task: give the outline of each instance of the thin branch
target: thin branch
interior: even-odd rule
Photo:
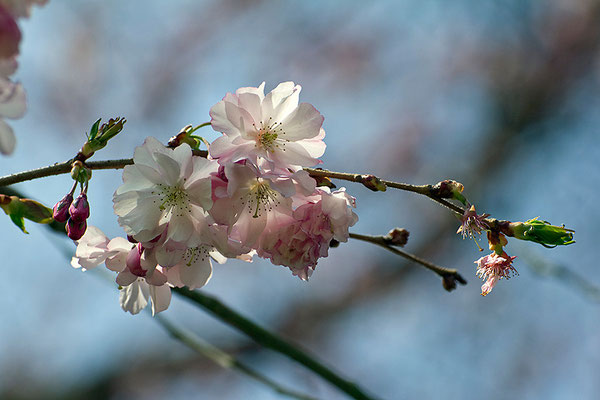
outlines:
[[[168,333],[175,339],[183,343],[193,350],[208,358],[221,367],[228,369],[234,369],[267,386],[280,394],[301,400],[316,400],[316,398],[285,388],[280,385],[266,376],[256,371],[229,354],[210,344],[199,337],[176,326],[160,315],[156,315],[154,319],[167,330]]]
[[[293,345],[263,328],[227,306],[214,297],[202,293],[198,291],[192,291],[186,288],[173,288],[173,291],[195,303],[214,315],[227,324],[236,328],[263,346],[278,352],[296,361],[323,378],[351,397],[355,399],[369,400],[374,398],[366,394],[358,385],[351,381],[345,379],[307,354],[296,345]]]
[[[357,183],[365,184],[367,178],[373,179],[385,184],[385,186],[405,191],[416,193],[428,197],[432,200],[444,206],[462,216],[465,210],[436,195],[436,190],[435,185],[415,185],[381,179],[372,175],[363,174],[345,173],[320,169],[304,168],[312,177],[324,177],[349,181]]]
[[[71,171],[72,159],[64,162],[53,165],[0,177],[0,187],[40,178],[67,173]],[[385,180],[374,177],[376,179],[390,187],[423,195],[435,201],[462,216],[465,210],[436,195],[434,185],[415,185]],[[312,177],[325,177],[350,181],[358,183],[364,183],[365,177],[373,175],[345,173],[318,169],[304,168]],[[121,169],[128,165],[133,164],[133,159],[120,159],[116,160],[91,161],[84,164],[92,170],[109,169]],[[193,154],[197,156],[207,157],[208,152],[204,150],[194,150]]]
[[[354,233],[350,233],[350,238],[376,244],[395,254],[403,257],[421,265],[437,274],[445,280],[451,279],[450,280],[458,282],[463,285],[467,283],[465,279],[460,275],[456,269],[451,269],[439,266],[428,261],[420,258],[412,254],[399,249],[390,244],[384,236],[373,236]],[[448,290],[454,289],[457,285],[455,284],[449,289],[446,285],[447,281],[444,281],[444,287]]]

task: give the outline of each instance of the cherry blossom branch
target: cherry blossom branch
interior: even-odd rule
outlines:
[[[446,290],[450,291],[456,288],[456,282],[464,285],[468,282],[460,275],[456,269],[451,269],[439,266],[405,251],[401,250],[389,243],[389,239],[384,236],[378,236],[366,235],[354,233],[350,233],[350,238],[376,244],[395,254],[403,257],[421,265],[439,275],[443,280],[443,285]]]
[[[463,215],[464,209],[447,201],[439,195],[439,187],[436,185],[415,185],[381,179],[373,175],[367,174],[344,173],[320,169],[308,168],[303,168],[313,177],[323,177],[344,180],[362,184],[373,190],[380,191],[385,191],[386,186],[401,190],[415,193],[426,196],[460,215]]]
[[[173,338],[183,343],[193,350],[206,357],[221,367],[228,369],[234,369],[267,386],[280,394],[301,400],[316,400],[316,398],[282,387],[277,383],[266,376],[254,370],[231,355],[208,343],[192,333],[183,330],[179,328],[160,315],[157,315],[153,318],[161,325],[162,325]]]
[[[197,304],[223,321],[241,331],[261,345],[278,352],[296,361],[323,378],[351,397],[355,399],[369,400],[374,398],[366,394],[358,385],[339,376],[339,375],[310,356],[296,346],[289,343],[278,336],[268,331],[235,311],[213,297],[197,291],[193,291],[186,288],[173,288],[173,291]]]
[[[312,177],[323,177],[344,180],[363,184],[371,189],[374,181],[379,182],[386,186],[423,195],[433,200],[462,216],[465,210],[458,206],[453,204],[439,196],[439,188],[435,185],[414,185],[403,183],[379,179],[373,175],[346,173],[310,168],[304,168]],[[53,165],[0,177],[0,187],[40,178],[68,173],[71,171],[72,163],[76,160],[72,159],[67,161]],[[91,161],[84,163],[87,167],[93,170],[112,169],[121,169],[128,165],[133,164],[133,159],[115,159],[117,160]],[[204,150],[194,150],[193,154],[197,156],[204,157],[208,157],[208,152]]]

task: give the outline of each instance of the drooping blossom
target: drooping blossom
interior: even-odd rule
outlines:
[[[222,165],[246,159],[258,167],[260,160],[267,160],[273,168],[286,168],[293,166],[311,167],[319,163],[318,158],[324,153],[325,147],[323,140],[325,133],[322,128],[323,116],[309,103],[299,103],[300,86],[290,82],[281,83],[266,96],[264,96],[264,82],[258,87],[247,87],[238,89],[235,94],[229,93],[210,110],[212,128],[224,134],[210,145],[210,155]]]
[[[216,163],[200,157],[193,157],[191,149],[186,143],[174,149],[167,148],[155,139],[149,136],[142,146],[136,148],[134,155],[134,165],[126,166],[123,172],[123,184],[116,191],[113,198],[115,212],[118,217],[118,221],[128,235],[140,242],[149,242],[166,231],[166,240],[172,240],[192,247],[200,244],[200,237],[195,233],[206,225],[205,217],[207,212],[212,206],[212,198],[210,174],[218,169]]]
[[[151,261],[144,259],[138,246],[131,243],[124,238],[119,237],[109,240],[102,231],[91,225],[81,239],[77,241],[77,248],[76,253],[71,262],[72,267],[89,270],[103,263],[112,271],[118,272],[117,283],[121,286],[120,293],[120,304],[125,311],[136,314],[148,304],[148,300],[151,299],[153,314],[165,310],[169,305],[171,296],[170,289],[161,267],[151,265]]]
[[[260,244],[257,251],[259,256],[270,259],[274,264],[287,266],[293,274],[306,281],[316,266],[319,258],[328,256],[329,245],[332,239],[342,242],[347,242],[349,235],[348,228],[356,223],[358,218],[351,208],[355,207],[355,199],[347,194],[344,188],[331,193],[328,188],[318,188],[312,202],[308,201],[294,210],[292,217],[287,219],[281,219],[268,225],[261,237]]]
[[[513,275],[518,274],[516,270],[512,265],[513,260],[517,257],[513,256],[509,256],[503,251],[501,256],[494,252],[475,261],[477,265],[477,269],[476,273],[478,277],[486,280],[481,288],[483,297],[490,293],[500,279],[508,279]]]

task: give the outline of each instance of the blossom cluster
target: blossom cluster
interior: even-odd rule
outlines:
[[[21,84],[10,81],[10,76],[14,74],[18,66],[17,59],[21,37],[21,32],[17,24],[17,19],[30,16],[32,4],[44,5],[48,0],[0,0],[0,154],[11,154],[15,148],[16,140],[12,129],[4,120],[5,118],[12,119],[18,119],[24,115],[26,108],[25,92]]]
[[[238,258],[249,261],[256,255],[288,268],[298,277],[306,281],[315,268],[320,257],[327,257],[331,240],[346,242],[349,236],[348,229],[359,219],[353,211],[355,199],[342,188],[333,192],[327,187],[317,187],[317,183],[303,168],[317,165],[325,151],[323,117],[311,104],[299,102],[300,86],[285,81],[265,96],[264,86],[240,88],[234,93],[229,93],[210,110],[212,128],[223,134],[210,145],[207,159],[194,155],[192,148],[185,142],[173,148],[166,147],[152,136],[134,151],[133,164],[123,168],[123,183],[113,194],[114,211],[128,238],[109,239],[100,231],[91,225],[79,242],[72,265],[88,270],[104,262],[107,268],[118,273],[116,280],[121,288],[120,298],[123,309],[135,314],[145,307],[151,298],[153,313],[163,311],[170,303],[170,287],[199,288],[206,284],[212,275],[212,260],[222,263],[228,258]]]

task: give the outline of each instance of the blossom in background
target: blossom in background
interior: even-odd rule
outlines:
[[[4,77],[0,77],[0,152],[6,155],[11,154],[14,150],[16,143],[16,139],[12,129],[4,120],[5,118],[14,119],[22,118],[26,110],[26,103],[25,92],[21,84],[12,82]]]
[[[30,16],[31,8],[33,4],[41,5],[45,4],[47,0],[0,0],[0,153],[7,155],[13,153],[16,143],[16,139],[13,130],[3,119],[17,119],[22,118],[26,110],[26,103],[25,92],[21,84],[12,82],[8,78],[16,71],[18,64],[16,59],[19,53],[19,48],[21,37],[21,33],[16,21],[17,18]]]
[[[500,279],[504,278],[508,279],[513,275],[518,273],[512,265],[512,261],[517,257],[512,256],[512,257],[503,252],[501,256],[494,252],[483,257],[474,262],[477,264],[477,270],[476,272],[479,277],[486,280],[481,288],[483,297],[490,293]]]
[[[4,6],[13,16],[21,18],[29,18],[31,14],[31,8],[35,5],[41,6],[46,4],[49,0],[0,0],[0,5]]]
[[[247,87],[238,89],[235,94],[229,93],[210,110],[212,128],[224,134],[210,145],[210,155],[223,165],[228,163],[246,159],[258,167],[260,159],[268,161],[272,167],[285,168],[292,166],[313,166],[319,163],[318,158],[325,152],[325,144],[322,140],[326,134],[322,128],[323,116],[309,103],[299,103],[300,86],[290,82],[281,83],[266,96],[264,96],[264,82],[258,87]]]
[[[206,213],[212,206],[212,195],[210,174],[218,169],[216,163],[200,157],[192,157],[192,150],[186,143],[174,149],[167,148],[155,139],[149,136],[142,146],[136,148],[134,155],[134,165],[126,166],[123,172],[123,184],[116,191],[113,198],[115,212],[118,217],[118,221],[128,235],[140,242],[149,242],[166,231],[166,240],[172,240],[190,246],[198,245],[201,240],[198,234],[207,224],[205,220]]]

